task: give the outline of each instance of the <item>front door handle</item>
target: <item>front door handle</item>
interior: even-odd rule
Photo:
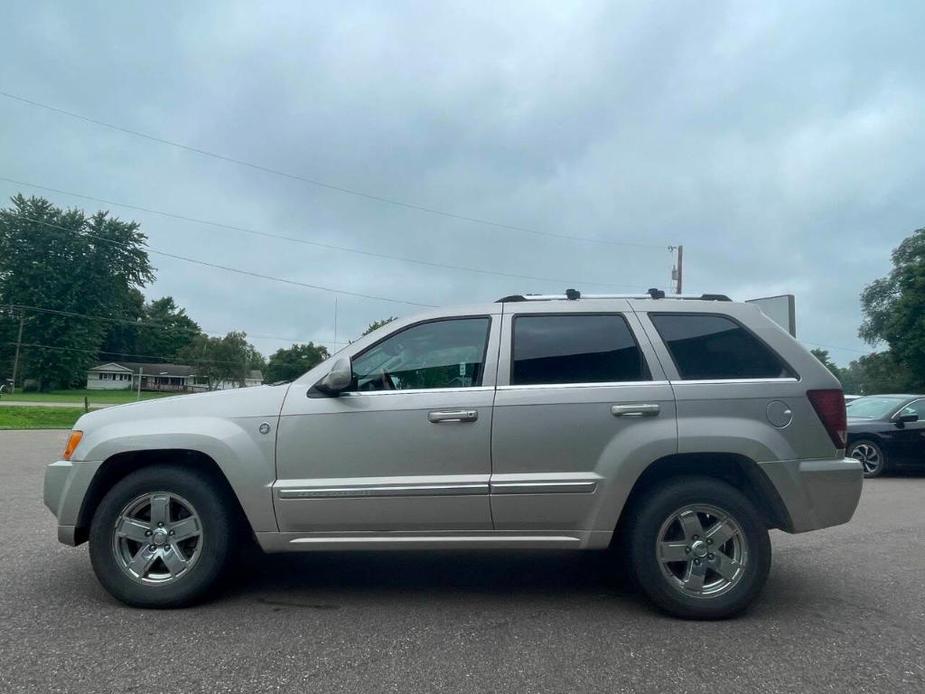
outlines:
[[[611,405],[611,414],[616,417],[632,417],[655,416],[659,414],[661,407],[657,404],[628,404],[624,405]]]
[[[432,423],[455,422],[475,422],[478,418],[478,410],[448,410],[446,411],[432,411],[428,413],[428,421]]]

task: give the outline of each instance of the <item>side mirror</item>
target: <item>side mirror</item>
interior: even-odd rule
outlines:
[[[352,367],[349,359],[341,358],[334,362],[331,369],[311,390],[316,390],[325,395],[330,396],[336,396],[345,390],[351,385],[353,378]]]
[[[898,425],[903,425],[908,423],[917,422],[919,419],[919,415],[910,413],[911,414],[907,414],[899,415],[894,419]]]

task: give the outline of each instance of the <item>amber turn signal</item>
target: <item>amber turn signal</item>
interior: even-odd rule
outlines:
[[[70,435],[63,454],[63,460],[69,461],[82,438],[84,432],[77,430],[73,430]]]

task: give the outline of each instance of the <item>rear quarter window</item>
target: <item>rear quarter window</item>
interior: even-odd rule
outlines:
[[[650,313],[649,317],[670,353],[682,380],[720,380],[793,377],[794,373],[774,351],[749,331],[731,318],[722,315],[685,313],[681,314],[659,313]]]

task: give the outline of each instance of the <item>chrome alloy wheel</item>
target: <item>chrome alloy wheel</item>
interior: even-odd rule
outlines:
[[[873,445],[866,443],[859,443],[852,448],[848,456],[861,462],[864,473],[868,475],[876,473],[879,469],[882,463],[880,452]]]
[[[745,536],[740,526],[728,512],[714,506],[702,504],[691,504],[678,509],[662,524],[658,536],[656,550],[660,569],[671,586],[686,595],[696,597],[715,597],[729,591],[740,582],[744,575],[748,559],[748,548]]]
[[[185,499],[173,493],[159,491],[138,496],[127,504],[118,515],[113,530],[112,548],[117,564],[131,579],[144,584],[163,584],[177,580],[191,569],[201,554],[203,535],[200,519],[193,506]]]

